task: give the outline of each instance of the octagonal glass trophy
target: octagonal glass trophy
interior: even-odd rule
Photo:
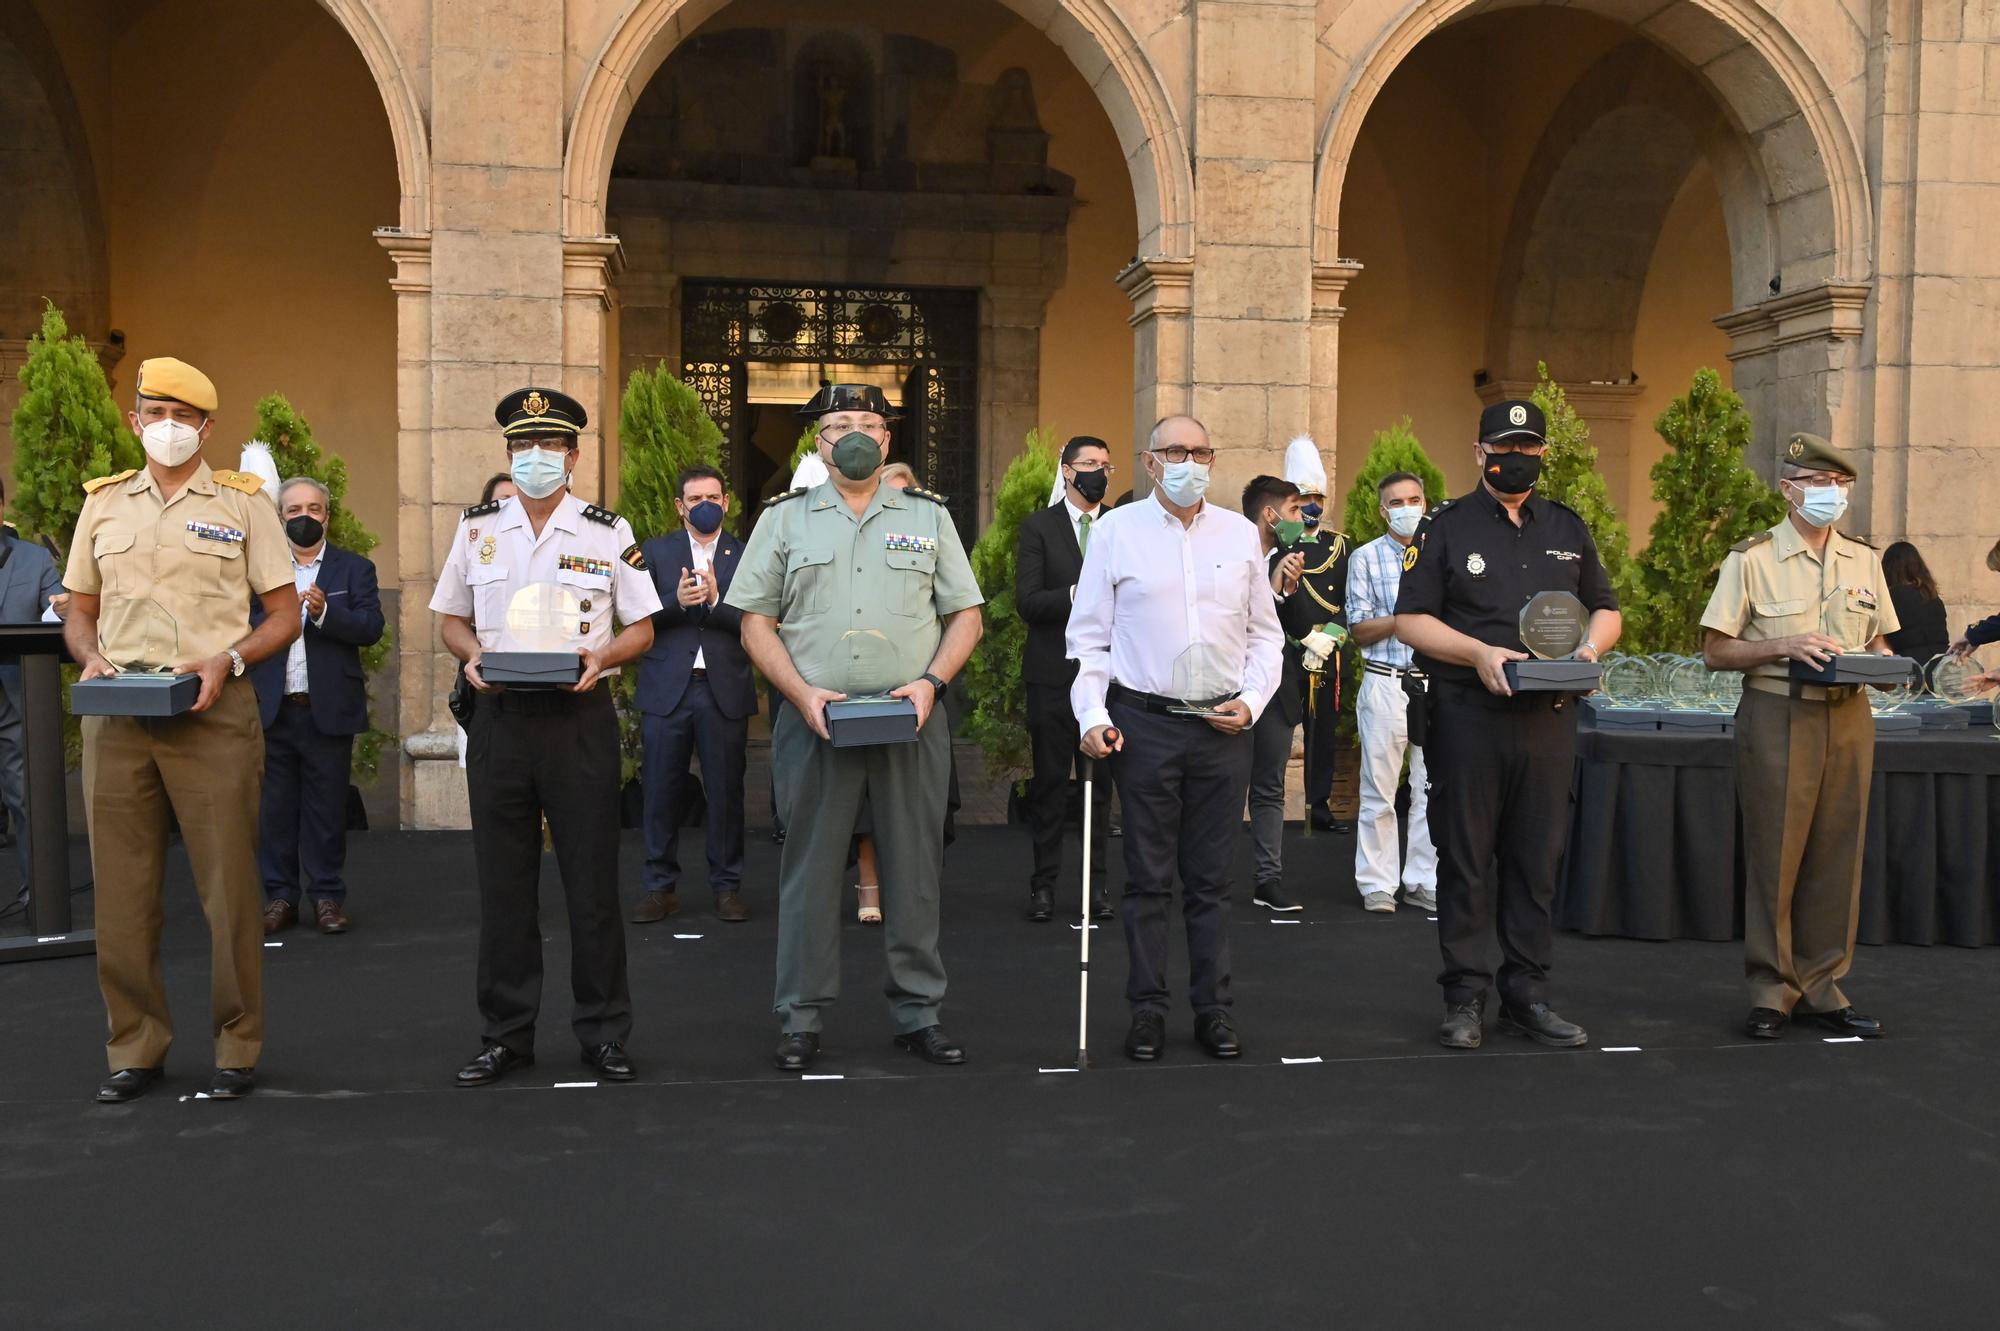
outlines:
[[[1545,591],[1530,598],[1519,615],[1519,628],[1522,641],[1533,660],[1506,662],[1505,673],[1509,687],[1516,692],[1543,691],[1590,692],[1599,686],[1603,669],[1598,662],[1576,659],[1575,654],[1586,639],[1589,615],[1581,599],[1567,591]]]
[[[1233,651],[1218,644],[1199,641],[1182,653],[1174,662],[1168,694],[1181,702],[1167,709],[1172,714],[1206,718],[1218,715],[1218,707],[1238,694],[1241,682],[1242,652],[1240,647]]]
[[[118,673],[73,684],[71,688],[71,711],[78,715],[168,717],[188,712],[200,696],[200,677],[195,674],[174,674],[171,667],[182,659],[177,619],[154,599],[114,600],[107,602],[99,622],[99,649]]]
[[[573,687],[582,677],[583,659],[573,645],[584,632],[587,620],[576,593],[559,583],[534,583],[515,591],[497,630],[498,649],[482,653],[478,668],[485,683],[513,688],[548,688]]]

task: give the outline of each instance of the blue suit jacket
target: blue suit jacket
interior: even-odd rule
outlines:
[[[20,624],[40,623],[52,596],[62,593],[63,588],[52,557],[38,544],[21,538],[10,529],[0,529],[0,555],[5,559],[0,565],[0,622]],[[20,671],[17,663],[0,664],[0,689],[20,707]]]
[[[642,548],[664,608],[653,616],[655,640],[640,662],[635,702],[642,712],[670,714],[679,703],[686,688],[698,649],[702,654],[708,685],[722,714],[732,719],[747,717],[757,707],[749,660],[739,640],[742,612],[725,601],[743,550],[743,540],[724,530],[714,546],[714,571],[722,600],[711,606],[684,608],[678,603],[678,582],[694,564],[689,535],[684,530],[649,540]]]
[[[368,730],[366,679],[359,650],[380,640],[385,627],[375,566],[369,559],[330,545],[326,545],[316,585],[328,595],[322,623],[306,622],[303,633],[312,717],[318,730],[327,735],[354,735]],[[268,727],[275,718],[284,696],[287,649],[248,670],[258,693],[262,723]],[[250,621],[253,627],[264,620],[262,604],[253,596]]]

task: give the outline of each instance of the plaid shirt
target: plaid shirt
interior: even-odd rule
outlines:
[[[1351,625],[1370,619],[1391,616],[1395,613],[1406,547],[1397,542],[1392,535],[1384,534],[1353,551],[1349,563],[1346,597],[1347,622]],[[1392,636],[1361,648],[1363,659],[1399,669],[1409,669],[1413,660],[1413,650]]]

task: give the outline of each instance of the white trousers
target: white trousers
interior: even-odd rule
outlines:
[[[1434,892],[1437,882],[1437,856],[1428,830],[1426,776],[1423,750],[1409,746],[1406,709],[1408,701],[1399,678],[1364,672],[1357,695],[1357,717],[1360,745],[1359,815],[1357,825],[1356,882],[1360,894],[1396,893],[1400,885]],[[1410,760],[1410,801],[1406,859],[1398,872],[1399,848],[1395,801],[1406,751]]]

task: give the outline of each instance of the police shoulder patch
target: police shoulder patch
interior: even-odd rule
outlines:
[[[1773,539],[1775,533],[1771,530],[1764,530],[1732,545],[1731,552],[1738,553],[1745,553],[1762,544]]]
[[[608,526],[615,526],[619,519],[618,514],[595,504],[589,504],[584,507],[583,516],[587,519]],[[644,565],[635,565],[636,568]]]
[[[219,485],[247,494],[257,494],[263,491],[265,483],[263,479],[251,473],[231,470],[219,470],[212,473],[215,480]]]
[[[941,506],[947,505],[948,501],[945,496],[916,486],[910,486],[904,492],[910,495],[928,500]]]
[[[465,508],[462,514],[462,519],[472,519],[496,512],[501,508],[504,501],[497,499]]]
[[[82,486],[86,493],[93,493],[110,485],[123,481],[137,474],[137,468],[123,471],[85,481]]]
[[[1420,546],[1414,542],[1407,547],[1401,561],[1403,570],[1407,572],[1418,563]]]
[[[769,508],[807,493],[810,487],[801,486],[773,496],[763,501],[763,506]]]
[[[639,544],[635,543],[628,546],[620,556],[622,561],[636,570],[645,571],[649,569],[649,565]]]

